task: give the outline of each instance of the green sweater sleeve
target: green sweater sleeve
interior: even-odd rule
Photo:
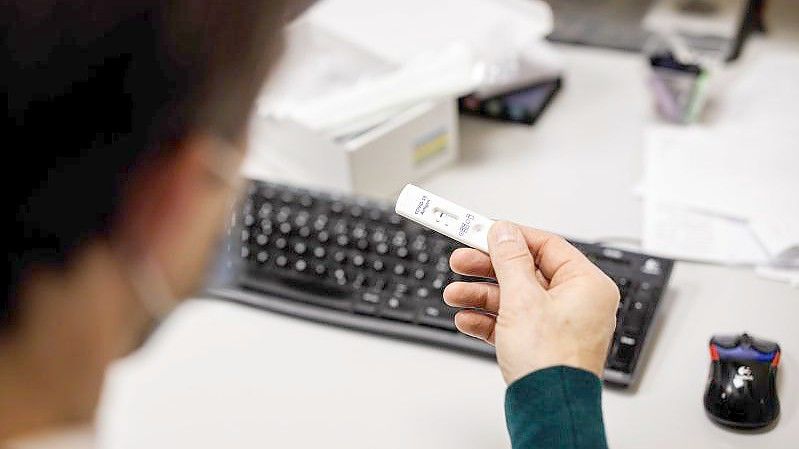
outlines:
[[[506,418],[513,449],[555,448],[582,449],[607,448],[601,406],[601,384],[599,378],[594,374],[584,370],[563,366],[556,366],[532,372],[512,383],[506,391],[505,406]]]

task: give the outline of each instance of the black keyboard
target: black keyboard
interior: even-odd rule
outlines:
[[[247,195],[233,217],[219,272],[208,291],[216,296],[258,307],[331,324],[429,343],[493,357],[494,347],[457,332],[453,320],[456,309],[444,304],[441,292],[453,280],[475,280],[451,272],[448,261],[450,253],[461,244],[398,216],[390,204],[361,197],[335,194],[270,183],[252,181]],[[633,381],[647,335],[671,272],[674,261],[592,244],[570,241],[618,283],[622,297],[618,311],[617,328],[606,365],[605,381],[627,386]]]

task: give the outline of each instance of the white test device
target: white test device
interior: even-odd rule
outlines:
[[[433,194],[412,184],[407,184],[401,192],[397,200],[395,208],[396,213],[421,225],[440,233],[468,246],[479,250],[488,253],[488,232],[494,221],[465,208]]]

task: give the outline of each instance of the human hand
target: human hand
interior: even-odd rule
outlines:
[[[452,270],[463,275],[496,278],[499,284],[484,282],[454,282],[444,289],[444,301],[454,307],[477,308],[482,310],[460,310],[455,317],[455,324],[461,332],[484,340],[496,346],[497,359],[504,379],[509,384],[531,372],[552,366],[565,365],[590,371],[601,378],[609,344],[615,328],[615,313],[618,306],[619,292],[614,282],[574,247],[560,236],[507,222],[496,222],[489,232],[490,256],[471,248],[461,248],[452,253],[450,260]]]

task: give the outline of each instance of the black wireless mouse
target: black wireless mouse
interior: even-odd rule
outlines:
[[[720,424],[737,428],[757,428],[769,425],[779,416],[780,408],[776,387],[776,378],[780,357],[780,348],[777,343],[755,338],[745,333],[737,336],[714,336],[710,341],[711,362],[704,402],[705,407],[710,417]]]

